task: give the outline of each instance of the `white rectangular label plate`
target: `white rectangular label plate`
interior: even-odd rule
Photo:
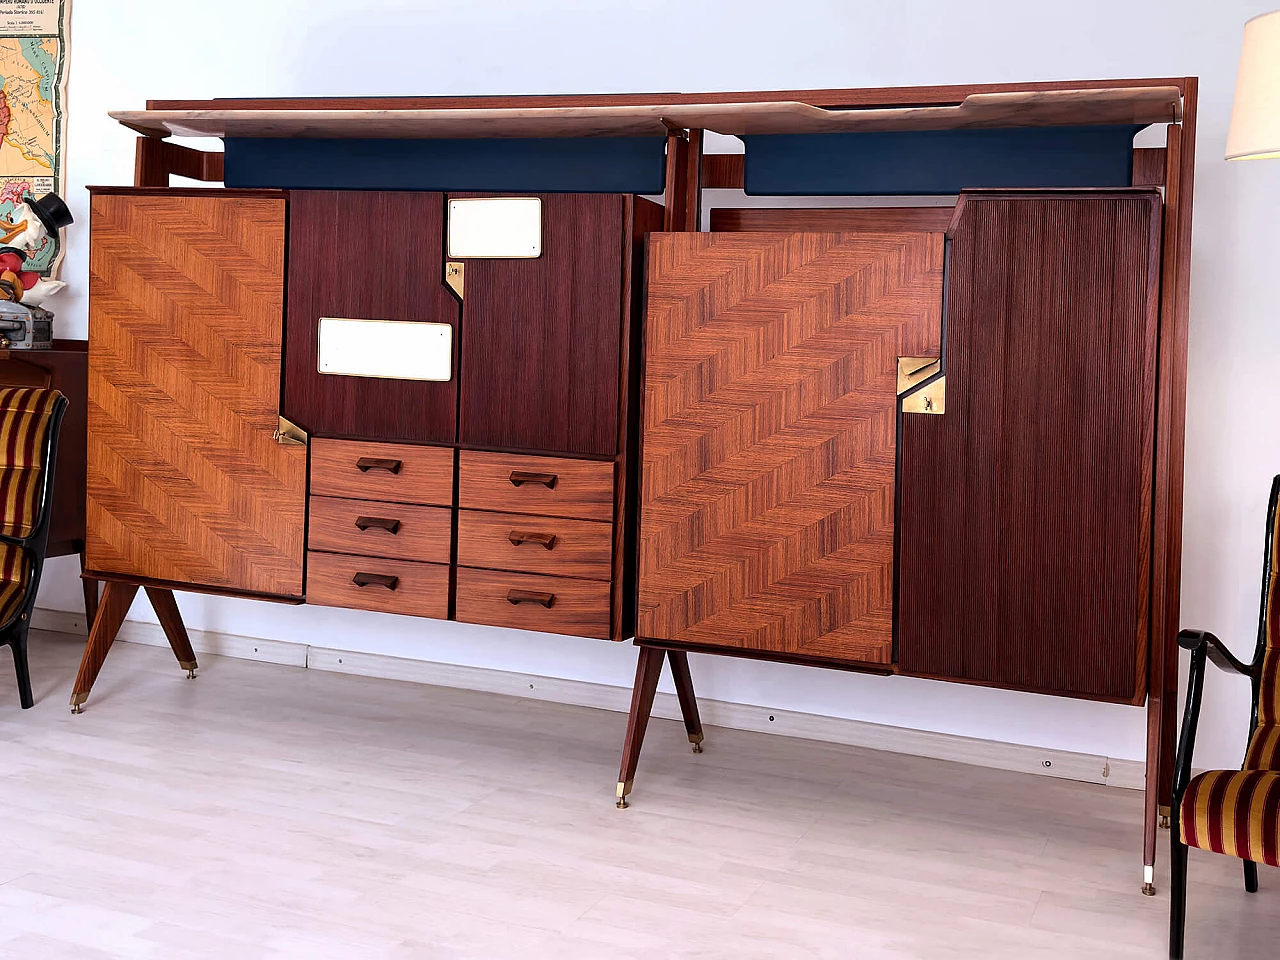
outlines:
[[[537,198],[478,198],[449,200],[448,221],[448,258],[453,259],[482,258],[502,259],[537,258],[541,253],[541,200]]]
[[[319,321],[318,340],[318,370],[321,374],[429,381],[449,381],[452,375],[452,328],[449,324],[425,322],[335,318],[322,317]]]

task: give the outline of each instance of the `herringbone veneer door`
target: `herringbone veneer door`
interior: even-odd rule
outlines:
[[[278,444],[273,437],[279,410],[284,277],[285,200],[229,194],[152,196],[126,193],[94,195],[91,210],[87,550],[90,569],[240,592],[302,597],[306,447]]]
[[[893,657],[894,512],[897,428],[896,368],[898,356],[937,356],[940,340],[944,239],[941,233],[904,232],[876,234],[679,233],[650,237],[645,351],[638,636],[848,662],[889,663]]]

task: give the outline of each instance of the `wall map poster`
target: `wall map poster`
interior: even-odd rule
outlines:
[[[0,0],[0,216],[8,217],[26,192],[39,196],[51,192],[63,195],[65,180],[65,122],[68,34],[71,0]],[[53,266],[49,261],[54,251],[51,242],[26,267],[41,273]]]

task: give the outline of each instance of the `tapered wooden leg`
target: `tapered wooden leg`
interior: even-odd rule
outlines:
[[[1148,728],[1144,794],[1143,873],[1142,893],[1149,896],[1155,896],[1154,874],[1160,801],[1161,758],[1164,735],[1163,724],[1164,720],[1162,678],[1152,677],[1152,689],[1148,695],[1147,716]]]
[[[1178,715],[1179,649],[1175,639],[1171,638],[1163,662],[1164,679],[1161,709],[1161,754],[1158,801],[1164,819],[1162,825],[1167,827],[1170,821],[1169,814],[1172,801],[1172,787],[1177,748],[1177,736],[1180,728]]]
[[[99,585],[98,581],[85,576],[86,564],[86,557],[83,548],[79,553],[83,594],[85,606],[86,618],[87,623],[91,626],[96,618],[99,596]]]
[[[683,651],[669,650],[667,653],[688,738],[693,747],[693,753],[701,753],[704,737],[689,667],[687,653]]]
[[[138,585],[118,582],[107,582],[90,631],[85,650],[70,700],[74,713],[80,713],[120,628],[137,593]]]
[[[661,649],[645,646],[639,646],[637,670],[626,734],[617,790],[617,805],[620,809],[628,806],[626,798],[631,790],[645,733],[651,713],[664,658],[664,653]]]
[[[27,654],[27,625],[23,623],[15,627],[9,643],[12,653],[19,692],[20,705],[24,709],[30,709],[34,704]]]
[[[1174,824],[1174,832],[1171,837],[1170,852],[1171,888],[1169,954],[1170,960],[1180,960],[1183,956],[1187,877],[1187,847],[1179,840],[1177,824]]]
[[[1256,893],[1258,889],[1258,880],[1257,863],[1253,861],[1245,860],[1244,863],[1245,888],[1247,893]]]
[[[171,590],[146,586],[145,591],[155,611],[180,667],[186,670],[189,678],[194,678],[198,664],[174,596]]]

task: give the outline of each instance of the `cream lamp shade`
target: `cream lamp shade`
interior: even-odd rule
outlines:
[[[1232,115],[1226,150],[1227,160],[1246,159],[1280,158],[1280,10],[1252,18],[1246,23]]]

